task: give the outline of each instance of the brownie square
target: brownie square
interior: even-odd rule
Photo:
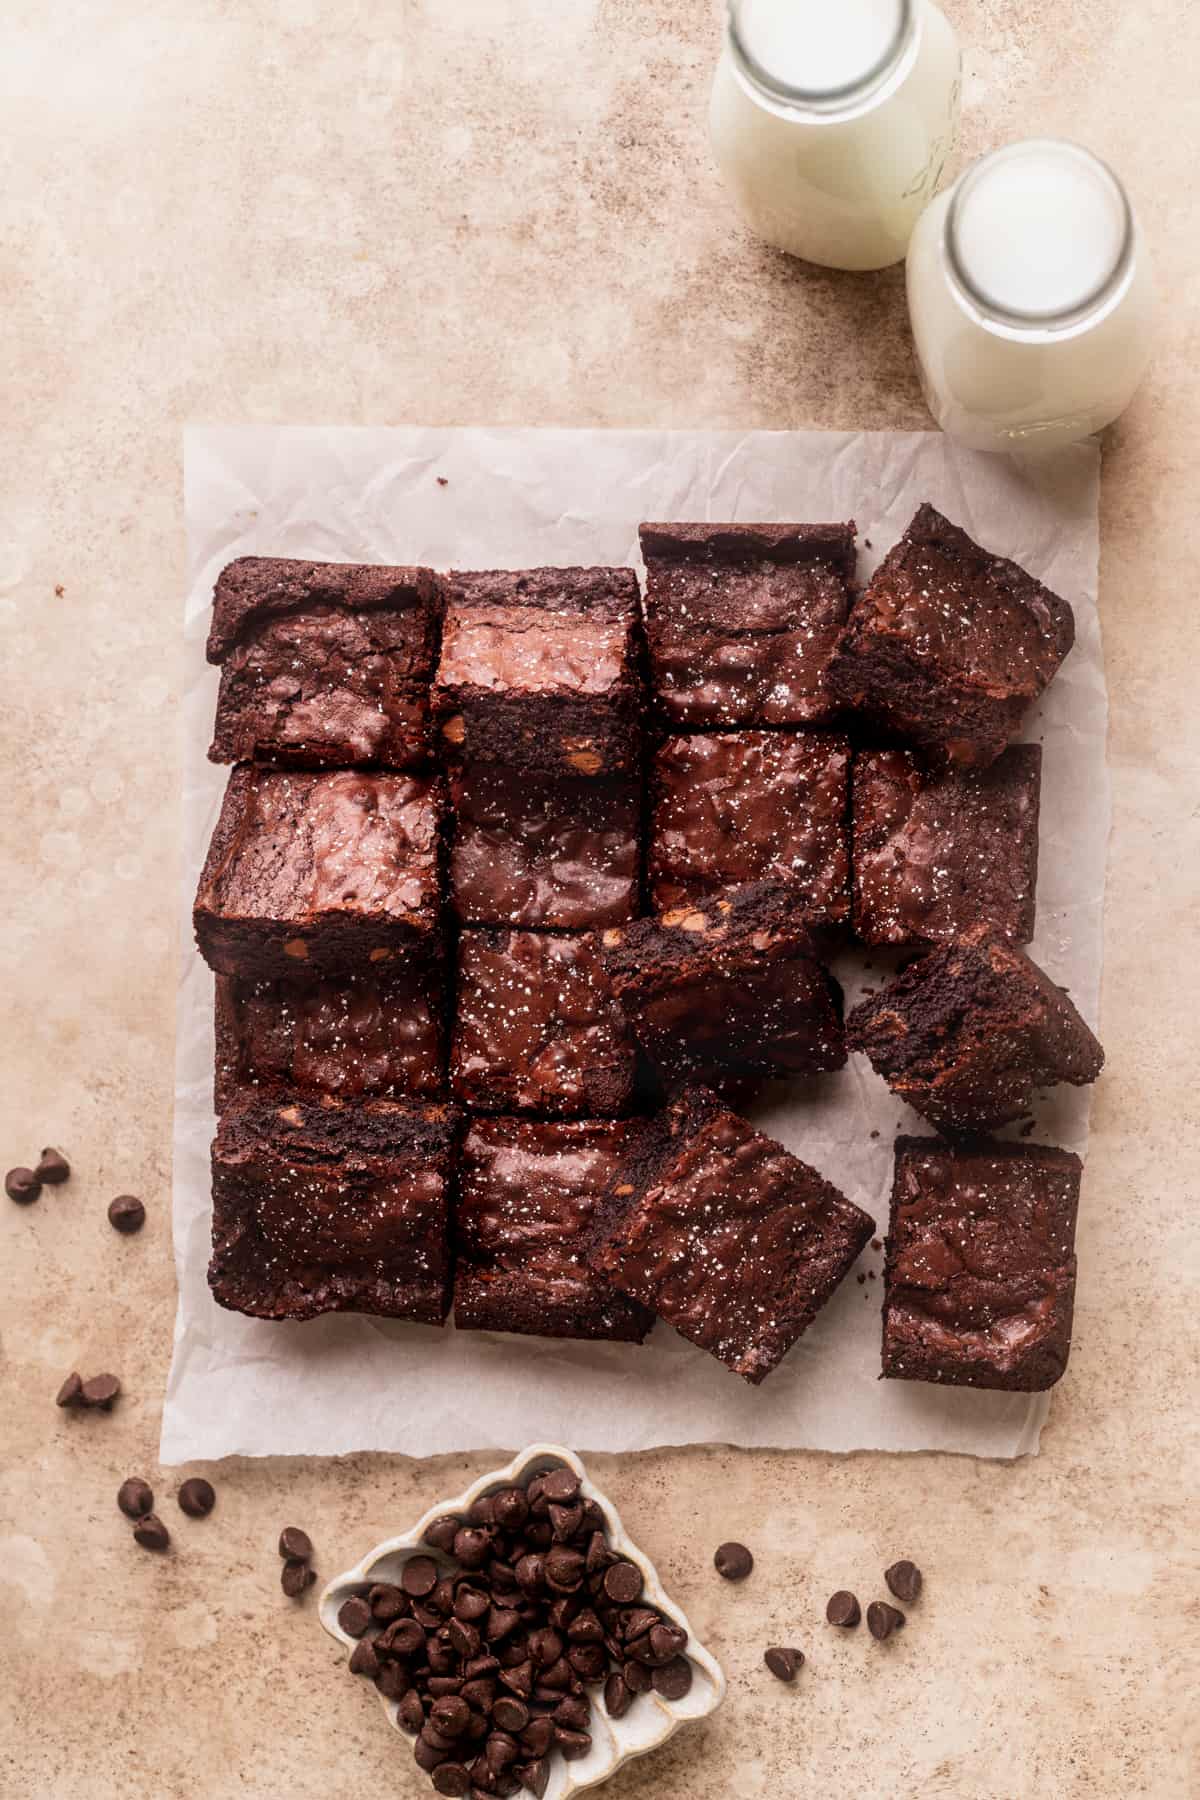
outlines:
[[[517,769],[587,777],[637,772],[642,694],[638,670],[638,593],[635,573],[626,569],[545,568],[532,570],[459,573],[449,576],[441,656],[432,692],[442,742],[465,761],[498,761]]]
[[[1040,789],[1042,752],[1037,745],[1012,746],[986,769],[933,769],[909,752],[892,750],[857,753],[852,776],[853,927],[867,944],[907,946],[950,940],[980,922],[989,922],[1015,943],[1029,942],[1035,927]]]
[[[698,524],[642,524],[639,537],[647,573],[644,608],[654,698],[659,710],[676,726],[689,729],[829,723],[839,704],[825,687],[825,672],[849,611],[855,560],[854,524],[718,525]]]
[[[463,923],[581,929],[623,921],[638,909],[641,865],[641,786],[636,780],[572,778],[533,773],[488,762],[456,768],[449,779],[454,829],[449,863],[452,908]]]
[[[380,976],[365,974],[324,981],[244,982],[223,975],[216,978],[215,1043],[215,1102],[219,1112],[245,1087],[291,1090],[349,1098],[363,1097],[436,1096],[445,1090],[444,999],[441,966],[416,963]]]
[[[1070,606],[1010,560],[989,553],[929,505],[924,505],[856,602],[827,674],[831,692],[884,727],[961,766],[986,766],[1015,738],[1027,710],[1046,688],[1074,643],[1074,618]]]
[[[787,885],[753,884],[672,912],[606,930],[601,938],[604,968],[644,1050],[671,1082],[696,1080],[719,1083],[728,1075],[789,1076],[810,1075],[843,1067],[846,1061],[841,989],[819,959],[814,940]]]
[[[1026,1113],[1037,1091],[1061,1082],[1085,1086],[1096,1079],[1103,1065],[1104,1051],[1067,996],[1023,952],[988,925],[981,925],[910,965],[883,990],[860,1003],[846,1020],[849,1048],[864,1052],[894,1093],[935,1125],[950,1133],[971,1133],[993,1129]]]
[[[451,1087],[458,1098],[478,1111],[592,1117],[615,1116],[627,1111],[632,1101],[636,1063],[636,1044],[603,975],[596,941],[588,936],[483,929],[464,930],[460,941],[456,1016],[450,1065]]]
[[[356,1103],[251,1096],[238,1102],[221,1119],[213,1150],[213,1252],[208,1282],[219,1305],[268,1319],[307,1319],[323,1313],[347,1311],[442,1323],[450,1297],[449,1196],[457,1122],[456,1108],[379,1099]]]
[[[455,1232],[457,1255],[454,1302],[457,1327],[544,1336],[641,1342],[653,1325],[653,1314],[611,1288],[591,1267],[589,1250],[619,1201],[612,1194],[634,1124],[628,1121],[541,1121],[483,1117],[473,1122],[463,1144]]]
[[[295,977],[298,973],[335,973],[416,954],[430,959],[440,951],[440,855],[446,805],[441,780],[404,775],[345,771],[323,774],[240,765],[231,775],[198,888],[193,920],[201,953],[216,972],[258,980]]]
[[[1017,1391],[1042,1391],[1057,1382],[1066,1370],[1070,1346],[1076,1271],[1074,1240],[1082,1165],[1076,1156],[1050,1146],[985,1143],[953,1149],[928,1138],[897,1140],[890,1229],[887,1243],[883,1327],[883,1375],[888,1378]]]
[[[428,694],[441,611],[441,586],[430,569],[315,563],[278,558],[244,557],[225,567],[217,581],[207,654],[222,670],[211,759],[219,763],[258,760],[298,767],[345,767],[373,763],[404,769],[426,757],[430,741]]]
[[[816,1172],[743,1122],[710,1093],[694,1089],[646,1126],[623,1172],[620,1187],[631,1189],[624,1216],[599,1247],[594,1266],[621,1291],[649,1307],[674,1328],[752,1384],[761,1383],[811,1323],[851,1267],[874,1230],[873,1221]]]
[[[690,904],[727,887],[767,880],[792,884],[811,924],[833,928],[848,922],[850,910],[848,829],[850,744],[844,736],[814,732],[746,731],[729,734],[671,736],[660,747],[654,762],[649,873],[655,909],[664,912]]]

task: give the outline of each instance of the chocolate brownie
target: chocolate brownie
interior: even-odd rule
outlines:
[[[377,764],[406,769],[427,755],[430,740],[428,695],[441,611],[441,586],[430,569],[317,563],[276,558],[244,557],[225,567],[216,584],[207,659],[222,666],[214,739],[209,754],[216,762],[262,761],[312,768]]]
[[[213,1252],[208,1281],[218,1303],[233,1310],[270,1319],[306,1319],[326,1312],[352,1311],[441,1323],[447,1313],[450,1292],[449,1197],[458,1114],[451,1106],[382,1100],[349,1102],[249,1095],[222,1116],[213,1149]]]
[[[463,923],[579,929],[622,921],[638,910],[641,863],[641,786],[633,780],[573,778],[533,773],[493,763],[478,763],[452,770],[450,784],[454,828],[449,865],[452,908]]]
[[[219,975],[216,980],[215,1043],[215,1101],[220,1112],[243,1087],[291,1089],[343,1097],[435,1096],[445,1091],[444,999],[440,966],[412,963],[385,975],[346,975],[335,980],[256,983]]]
[[[434,957],[440,948],[440,857],[445,805],[442,781],[406,775],[342,771],[323,774],[240,765],[231,776],[200,880],[193,916],[200,951],[215,972],[263,980],[384,965],[406,956]]]
[[[1076,1156],[1050,1146],[985,1143],[951,1148],[930,1139],[897,1140],[890,1229],[887,1243],[883,1329],[883,1373],[888,1378],[1021,1391],[1039,1391],[1051,1387],[1065,1372],[1070,1348],[1076,1269],[1074,1238],[1082,1165]]]
[[[642,1130],[614,1192],[629,1191],[624,1217],[604,1239],[594,1264],[619,1290],[650,1307],[669,1324],[753,1384],[760,1384],[807,1328],[849,1270],[874,1230],[873,1220],[812,1169],[751,1128],[707,1091],[692,1090]]]
[[[597,943],[589,936],[481,929],[465,929],[460,940],[456,1017],[450,1067],[452,1089],[459,1099],[480,1111],[591,1117],[615,1116],[627,1111],[632,1101],[636,1063],[636,1044],[602,973]]]
[[[639,531],[647,574],[644,608],[654,699],[660,711],[677,727],[699,728],[830,723],[839,705],[825,688],[825,671],[848,614],[855,563],[855,526],[851,523],[826,525],[643,524]]]
[[[442,743],[465,761],[498,761],[516,769],[587,777],[637,773],[643,695],[638,670],[638,593],[635,573],[626,569],[543,568],[534,570],[457,573],[449,577],[441,656],[432,692]]]
[[[455,1322],[459,1327],[557,1337],[643,1341],[653,1322],[651,1313],[615,1291],[589,1266],[590,1246],[620,1200],[613,1197],[622,1155],[635,1128],[631,1121],[553,1121],[483,1118],[474,1121],[464,1141],[454,1235],[458,1254],[455,1282]]]
[[[993,761],[1017,733],[1025,713],[1046,688],[1074,643],[1074,617],[1069,605],[1011,561],[988,552],[929,505],[924,505],[856,602],[827,674],[831,692],[882,726],[962,766],[983,766]]]
[[[914,962],[878,994],[862,1001],[846,1020],[849,1047],[864,1052],[895,1094],[939,1128],[955,1134],[990,1130],[1027,1112],[1036,1091],[1063,1082],[1086,1086],[1097,1078],[1104,1062],[1104,1051],[1066,994],[1018,949],[985,923]]]
[[[991,923],[1016,943],[1029,942],[1035,926],[1041,755],[1038,745],[1009,747],[987,770],[933,769],[909,752],[894,750],[864,752],[855,755],[852,780],[853,927],[866,943],[911,946],[951,939],[980,921]]]
[[[730,886],[765,880],[792,883],[812,925],[840,926],[849,920],[849,741],[841,735],[810,732],[748,731],[733,733],[670,737],[659,748],[654,764],[649,872],[655,908],[663,912],[687,905]]]
[[[819,960],[814,942],[791,888],[782,884],[754,884],[665,914],[606,930],[601,937],[604,968],[642,1046],[669,1080],[720,1080],[724,1075],[797,1076],[838,1069],[846,1062],[840,987]]]

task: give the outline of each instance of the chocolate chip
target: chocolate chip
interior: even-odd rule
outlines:
[[[496,1726],[507,1732],[520,1735],[529,1724],[530,1716],[528,1709],[524,1703],[513,1695],[502,1695],[497,1698],[492,1709],[492,1717]]]
[[[438,1749],[428,1741],[428,1726],[422,1728],[413,1748],[414,1759],[423,1771],[432,1775],[440,1765],[450,1759],[450,1751]]]
[[[439,1700],[449,1696],[459,1696],[463,1683],[458,1675],[430,1675],[426,1681],[428,1696],[431,1700]]]
[[[623,1665],[622,1678],[633,1694],[648,1692],[652,1684],[651,1672],[647,1666],[635,1660],[629,1660]]]
[[[520,1754],[520,1748],[515,1738],[502,1729],[495,1730],[488,1736],[485,1753],[489,1770],[494,1774],[498,1774],[515,1762]]]
[[[553,1741],[554,1729],[549,1717],[532,1718],[529,1724],[520,1735],[523,1746],[535,1760],[545,1755]]]
[[[657,1664],[664,1663],[681,1654],[685,1648],[688,1640],[688,1634],[683,1628],[671,1623],[663,1622],[653,1626],[648,1634],[651,1659]]]
[[[34,1171],[24,1167],[14,1167],[7,1172],[5,1178],[5,1190],[9,1198],[18,1204],[26,1205],[37,1201],[41,1191],[41,1182]]]
[[[170,1541],[169,1533],[165,1525],[152,1511],[138,1520],[133,1529],[133,1537],[140,1546],[153,1551],[162,1552],[168,1548]]]
[[[623,1717],[629,1710],[635,1697],[619,1671],[613,1671],[607,1678],[604,1688],[604,1702],[605,1710],[611,1718],[617,1719]]]
[[[279,1555],[287,1560],[310,1561],[314,1553],[312,1543],[307,1533],[299,1528],[288,1526],[281,1531],[278,1543]]]
[[[347,1636],[357,1639],[364,1635],[371,1623],[371,1612],[366,1600],[360,1596],[352,1596],[343,1603],[337,1615],[337,1621],[340,1628]]]
[[[390,1662],[382,1666],[376,1679],[376,1685],[380,1694],[388,1700],[402,1700],[411,1689],[411,1678],[408,1671],[399,1662]],[[372,1646],[378,1656],[378,1639]],[[371,1641],[364,1638],[363,1645]]]
[[[453,1610],[456,1618],[465,1623],[474,1623],[486,1616],[490,1605],[487,1595],[480,1589],[466,1582],[459,1584],[456,1592]]]
[[[481,1633],[475,1626],[457,1618],[451,1620],[447,1630],[447,1641],[460,1657],[467,1660],[478,1654],[481,1647]]]
[[[805,1659],[803,1653],[797,1649],[786,1647],[773,1647],[767,1649],[764,1656],[765,1665],[772,1674],[782,1682],[789,1683],[793,1682]]]
[[[907,1604],[912,1604],[918,1599],[922,1589],[923,1579],[920,1569],[911,1561],[901,1560],[890,1566],[885,1573],[885,1581],[892,1594]]]
[[[425,1723],[424,1708],[420,1697],[415,1690],[411,1690],[400,1699],[397,1717],[398,1721],[405,1730],[414,1733],[420,1731]]]
[[[689,1692],[693,1681],[692,1663],[685,1657],[678,1657],[652,1672],[652,1684],[655,1691],[669,1701],[679,1701]]]
[[[451,1761],[442,1763],[432,1773],[432,1785],[437,1793],[448,1796],[463,1796],[469,1793],[471,1786],[471,1778],[466,1767],[458,1762]]]
[[[430,1713],[430,1723],[446,1738],[457,1738],[463,1735],[470,1722],[471,1713],[469,1705],[457,1694],[436,1698]]]
[[[570,1667],[582,1681],[588,1682],[600,1680],[604,1675],[607,1665],[607,1652],[602,1644],[580,1644],[571,1646],[567,1653],[567,1661]]]
[[[544,1571],[545,1559],[540,1553],[532,1553],[521,1557],[515,1565],[515,1578],[521,1590],[527,1594],[536,1595],[541,1593],[544,1585]]]
[[[571,1591],[582,1585],[585,1569],[585,1558],[580,1552],[563,1545],[556,1545],[547,1552],[544,1565],[545,1579],[550,1586],[560,1591]]]
[[[902,1612],[886,1603],[876,1601],[869,1604],[867,1611],[867,1623],[869,1632],[877,1641],[883,1641],[905,1624],[905,1616]]]
[[[35,1178],[43,1184],[56,1185],[64,1183],[69,1179],[71,1171],[68,1161],[56,1148],[47,1147],[42,1150],[40,1159],[35,1172]]]
[[[432,1547],[448,1554],[453,1550],[455,1538],[462,1525],[461,1519],[452,1515],[443,1515],[432,1522],[426,1529],[423,1535],[423,1541]]]
[[[432,1558],[421,1555],[413,1556],[405,1565],[401,1574],[401,1585],[405,1593],[414,1599],[423,1599],[431,1594],[439,1578],[439,1573],[437,1565]]]
[[[466,1526],[459,1529],[453,1541],[453,1555],[466,1568],[476,1570],[481,1568],[488,1559],[491,1549],[491,1540],[486,1530],[476,1527]]]
[[[515,1766],[513,1771],[520,1779],[524,1787],[534,1795],[536,1800],[542,1800],[547,1790],[551,1770],[549,1762],[544,1757],[534,1761]]]
[[[578,1730],[586,1729],[590,1721],[591,1703],[584,1695],[569,1695],[556,1706],[553,1718],[555,1724]]]
[[[532,1663],[526,1660],[519,1664],[501,1671],[500,1681],[510,1692],[525,1700],[530,1697],[533,1687],[533,1670]]]
[[[545,1668],[555,1663],[563,1656],[564,1644],[561,1636],[555,1629],[544,1627],[529,1633],[528,1646],[530,1657],[536,1668]]]
[[[612,1564],[606,1571],[603,1578],[604,1593],[615,1605],[630,1605],[640,1597],[644,1584],[642,1573],[632,1562],[621,1560]]]
[[[390,1630],[390,1648],[400,1657],[411,1657],[424,1650],[426,1641],[424,1632],[419,1622],[411,1618],[401,1618]]]
[[[112,1374],[104,1373],[83,1382],[80,1394],[80,1403],[86,1407],[106,1410],[110,1410],[121,1391],[120,1380]]]
[[[107,1217],[114,1229],[123,1234],[129,1235],[140,1231],[145,1222],[146,1212],[143,1202],[135,1196],[121,1195],[113,1199],[107,1210]]]
[[[714,1565],[719,1575],[727,1581],[738,1582],[747,1578],[754,1567],[754,1558],[747,1547],[737,1542],[727,1542],[718,1547],[714,1557]]]
[[[541,1491],[547,1502],[557,1504],[568,1504],[576,1500],[580,1492],[580,1479],[572,1470],[564,1466],[551,1471],[542,1478]]]
[[[407,1607],[407,1600],[400,1588],[390,1583],[379,1583],[372,1587],[367,1597],[374,1619],[382,1625],[390,1624],[405,1615]]]
[[[499,1490],[493,1497],[493,1510],[496,1523],[506,1532],[514,1533],[520,1530],[529,1517],[529,1504],[524,1492],[518,1486]]]
[[[349,1660],[349,1669],[352,1674],[376,1678],[380,1672],[380,1662],[373,1642],[365,1637],[355,1648]]]
[[[72,1372],[62,1383],[56,1397],[56,1405],[65,1408],[78,1406],[82,1404],[82,1396],[83,1382],[78,1372]]]
[[[200,1518],[208,1516],[214,1508],[216,1498],[215,1490],[205,1478],[188,1478],[181,1486],[177,1497],[180,1508],[190,1518]]]
[[[861,1617],[861,1609],[856,1597],[850,1591],[840,1590],[832,1595],[827,1604],[826,1611],[826,1621],[832,1625],[844,1628],[854,1628],[859,1624]]]
[[[154,1497],[152,1489],[146,1481],[137,1477],[131,1477],[122,1482],[117,1495],[117,1504],[122,1513],[131,1520],[138,1520],[153,1511]]]
[[[555,1727],[555,1744],[566,1761],[578,1760],[584,1757],[591,1751],[592,1739],[589,1733],[562,1727]]]
[[[300,1559],[288,1559],[282,1566],[280,1580],[283,1593],[290,1598],[298,1598],[316,1581],[316,1575],[307,1562]]]
[[[484,1630],[484,1634],[489,1642],[494,1644],[511,1635],[521,1623],[520,1616],[515,1610],[493,1606],[489,1610]]]

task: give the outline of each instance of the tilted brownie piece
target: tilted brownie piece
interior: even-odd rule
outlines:
[[[429,959],[440,953],[440,866],[445,807],[444,786],[440,779],[348,771],[320,774],[240,765],[231,775],[198,888],[193,921],[201,953],[216,972],[262,980],[377,966],[414,954]]]
[[[427,756],[430,740],[428,692],[440,623],[441,587],[432,571],[422,568],[313,563],[281,558],[244,557],[225,567],[217,581],[207,654],[222,670],[211,759],[220,763],[255,759],[298,767],[342,767],[373,763],[405,769]]]
[[[456,915],[464,923],[581,929],[628,919],[638,907],[641,862],[641,786],[635,780],[572,778],[534,773],[493,763],[477,763],[452,770],[450,782],[453,828],[450,868],[451,902]]]
[[[643,524],[639,533],[647,574],[644,608],[655,702],[669,720],[685,728],[829,723],[840,705],[825,688],[825,671],[848,613],[855,565],[855,526],[851,524]]]
[[[841,989],[822,964],[793,889],[783,884],[755,884],[651,918],[606,930],[601,936],[603,966],[641,1044],[669,1080],[719,1080],[726,1075],[797,1076],[838,1069],[846,1062]]]
[[[962,766],[983,766],[993,761],[1017,733],[1025,713],[1046,688],[1074,643],[1072,607],[1011,561],[986,551],[929,505],[924,504],[854,606],[828,672],[830,691],[881,725]]]
[[[1037,1091],[1061,1082],[1084,1086],[1098,1078],[1105,1053],[1065,992],[991,926],[981,925],[916,961],[880,992],[858,1004],[846,1021],[849,1048],[864,1052],[895,1094],[938,1127],[953,1134],[993,1129],[1026,1113]]]
[[[852,1266],[874,1230],[873,1220],[817,1173],[732,1113],[712,1094],[696,1088],[643,1128],[615,1191],[629,1190],[625,1214],[597,1251],[595,1265],[615,1287],[654,1310],[666,1322],[752,1384],[761,1383],[810,1324]]]
[[[449,577],[441,656],[432,692],[442,743],[465,761],[498,761],[516,769],[589,777],[637,772],[643,695],[638,670],[637,580],[629,569],[542,568],[533,570],[456,573]]]
[[[987,1143],[951,1148],[931,1139],[897,1139],[890,1229],[887,1243],[883,1329],[883,1374],[889,1378],[1018,1391],[1042,1391],[1058,1381],[1066,1369],[1070,1345],[1076,1270],[1074,1239],[1082,1165],[1076,1156],[1051,1146]]]
[[[810,732],[749,731],[668,738],[658,750],[653,771],[649,873],[655,909],[666,912],[736,885],[766,880],[792,883],[812,925],[838,927],[849,920],[849,741],[841,735]]]
[[[652,1314],[616,1291],[590,1267],[590,1247],[621,1201],[612,1195],[634,1125],[631,1121],[540,1121],[509,1118],[476,1118],[463,1143],[455,1232],[457,1255],[454,1306],[457,1327],[557,1337],[642,1341],[653,1324]]]
[[[215,1102],[219,1112],[246,1086],[342,1096],[435,1096],[446,1089],[443,974],[439,964],[411,963],[379,977],[366,974],[321,981],[245,982],[224,975],[216,978],[215,1043]]]
[[[382,1100],[350,1102],[247,1096],[222,1115],[213,1149],[213,1252],[208,1281],[218,1303],[230,1309],[269,1319],[305,1319],[327,1312],[352,1311],[441,1323],[450,1297],[449,1195],[459,1113],[451,1106]]]
[[[456,1017],[450,1066],[452,1090],[459,1099],[480,1111],[586,1117],[616,1116],[630,1109],[636,1066],[635,1041],[602,973],[596,940],[589,936],[468,928],[460,939]]]
[[[909,752],[894,750],[862,752],[855,755],[852,780],[853,927],[866,943],[911,946],[951,939],[979,922],[989,922],[1016,943],[1029,942],[1035,927],[1041,766],[1042,752],[1037,745],[1011,746],[986,770],[933,769]]]

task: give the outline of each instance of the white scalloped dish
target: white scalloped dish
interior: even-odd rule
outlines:
[[[483,1476],[460,1495],[437,1503],[407,1532],[374,1547],[357,1566],[331,1581],[320,1597],[319,1618],[324,1629],[351,1652],[355,1642],[338,1626],[338,1613],[344,1601],[373,1582],[397,1583],[405,1563],[413,1554],[432,1555],[441,1566],[451,1567],[451,1561],[422,1542],[423,1531],[443,1514],[465,1512],[475,1500],[505,1486],[528,1484],[533,1478],[565,1464],[580,1477],[583,1495],[601,1507],[612,1549],[636,1564],[644,1578],[644,1600],[689,1633],[686,1654],[693,1667],[693,1683],[686,1697],[672,1702],[653,1692],[640,1695],[623,1719],[612,1719],[605,1713],[600,1687],[593,1689],[592,1746],[586,1757],[570,1763],[554,1755],[545,1800],[565,1800],[608,1779],[622,1764],[665,1743],[682,1725],[708,1716],[721,1703],[726,1691],[725,1677],[713,1656],[695,1640],[686,1616],[665,1592],[653,1564],[627,1536],[612,1504],[592,1485],[581,1462],[570,1450],[552,1445],[535,1445],[524,1451],[506,1467]],[[400,1732],[396,1703],[379,1697],[392,1728]],[[434,1791],[413,1763],[413,1775],[421,1790]]]

